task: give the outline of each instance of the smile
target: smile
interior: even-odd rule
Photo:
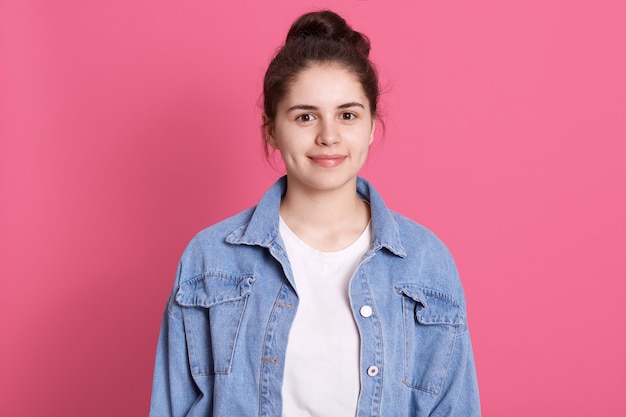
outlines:
[[[342,163],[346,158],[346,156],[340,155],[316,155],[308,157],[316,164],[323,167],[334,167]]]

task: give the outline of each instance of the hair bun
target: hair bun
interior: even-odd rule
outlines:
[[[370,47],[370,43],[366,36],[352,29],[342,17],[332,11],[324,10],[325,11],[311,12],[303,15],[293,23],[287,35],[286,43],[307,38],[328,39],[326,40],[342,43],[353,48],[366,57],[369,55]]]

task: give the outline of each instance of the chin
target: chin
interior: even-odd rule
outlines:
[[[351,177],[344,177],[326,178],[322,178],[314,179],[306,183],[307,186],[313,189],[320,191],[335,191],[347,187],[356,187],[356,176]]]

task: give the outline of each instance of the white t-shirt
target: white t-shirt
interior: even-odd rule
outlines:
[[[350,280],[362,257],[371,246],[371,224],[367,227],[358,239],[347,248],[333,252],[323,252],[310,247],[296,236],[280,218],[280,231],[291,265],[299,301],[297,312],[290,332],[287,346],[282,394],[283,398],[283,417],[340,417],[355,416],[360,388],[359,354],[360,346],[359,333],[353,316],[348,293]]]

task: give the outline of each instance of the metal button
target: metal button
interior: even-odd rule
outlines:
[[[361,307],[359,311],[362,317],[368,318],[369,317],[372,315],[372,309],[369,305],[365,305]]]
[[[379,368],[376,366],[370,366],[367,370],[368,375],[372,377],[376,376],[379,372]]]

